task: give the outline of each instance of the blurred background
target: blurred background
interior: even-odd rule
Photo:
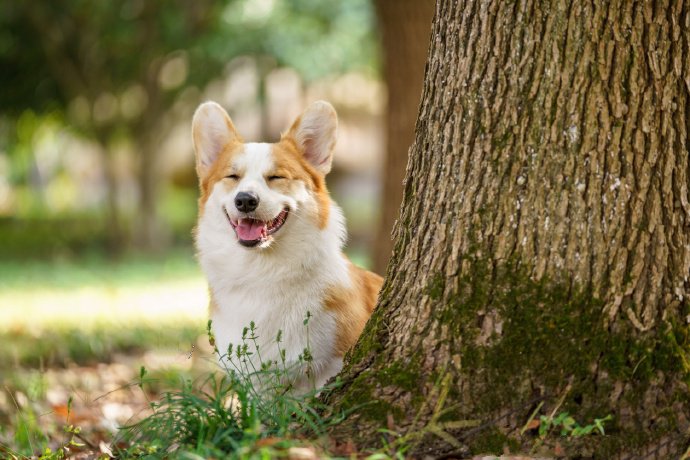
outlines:
[[[16,445],[30,445],[33,425],[49,423],[37,415],[43,411],[59,414],[72,388],[85,393],[110,390],[116,375],[123,384],[143,365],[166,370],[171,363],[188,369],[206,327],[207,287],[194,259],[191,232],[196,220],[197,183],[190,134],[190,119],[198,103],[211,98],[225,107],[246,141],[275,141],[309,102],[325,98],[337,108],[340,124],[333,172],[328,177],[329,190],[345,212],[350,237],[346,249],[352,259],[383,274],[391,251],[390,232],[399,208],[408,149],[413,139],[433,9],[433,0],[194,0],[123,0],[119,1],[57,0],[48,2],[0,2],[0,372],[0,444],[12,434]],[[113,424],[132,414],[126,407],[104,409],[104,400],[97,406],[100,420]],[[74,376],[92,375],[89,384]]]

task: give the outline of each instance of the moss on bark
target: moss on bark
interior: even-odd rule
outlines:
[[[575,439],[560,442],[574,452],[608,455],[623,448],[638,448],[670,433],[678,433],[678,408],[690,408],[686,384],[690,378],[687,358],[690,342],[688,325],[668,323],[645,334],[635,334],[628,322],[607,325],[602,302],[585,289],[568,282],[545,278],[535,281],[513,263],[493,269],[484,261],[473,260],[468,274],[447,290],[441,276],[431,276],[427,293],[435,302],[432,320],[425,330],[447,330],[437,346],[454,350],[460,361],[449,362],[431,371],[424,366],[424,357],[419,350],[396,359],[386,345],[384,310],[377,311],[352,355],[344,375],[356,375],[338,399],[338,407],[353,410],[359,429],[375,430],[389,425],[391,417],[402,432],[413,430],[422,433],[430,420],[442,424],[459,420],[480,419],[486,424],[482,430],[450,430],[475,452],[501,453],[503,446],[527,448],[534,439],[533,433],[521,437],[516,428],[522,427],[539,400],[544,402],[542,414],[555,409],[568,412],[583,423],[612,414],[615,418],[607,426],[607,437],[591,437],[585,442]],[[440,413],[437,406],[440,380],[450,373],[451,377],[445,404]],[[630,408],[640,406],[656,392],[661,401],[642,417]],[[664,386],[676,388],[664,404]],[[429,438],[420,437],[413,440],[421,450]],[[512,410],[513,423],[507,423],[504,415]],[[379,442],[375,435],[369,442]]]

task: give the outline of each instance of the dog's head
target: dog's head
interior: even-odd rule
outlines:
[[[204,222],[216,232],[226,231],[236,244],[249,248],[267,248],[292,226],[310,226],[322,229],[327,225],[330,200],[325,185],[325,175],[330,171],[337,127],[337,116],[332,106],[323,100],[309,106],[277,143],[244,143],[225,110],[214,102],[202,103],[193,116],[192,133],[201,192],[199,203],[200,217],[200,229]]]

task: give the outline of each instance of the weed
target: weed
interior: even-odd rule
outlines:
[[[67,436],[66,439],[53,449],[46,446],[47,442],[47,436],[40,435],[45,438],[38,460],[60,460],[69,458],[77,451],[79,451],[87,445],[79,441],[83,439],[81,435],[81,428],[72,424],[66,424],[63,428],[64,432]],[[25,452],[29,448],[28,452],[33,453],[36,446],[33,445],[29,433],[30,426],[35,425],[35,420],[32,410],[21,412],[19,416],[25,423],[21,421],[17,424],[17,435],[15,439],[20,448]],[[15,452],[4,446],[0,446],[0,453],[7,455],[5,458],[13,459],[28,458],[21,452]],[[71,414],[72,398],[70,397],[67,403],[67,420],[69,420]],[[37,430],[35,434],[41,434]],[[37,429],[33,426],[31,429]]]
[[[65,433],[69,435],[68,440],[61,445],[54,451],[47,446],[39,457],[39,460],[59,460],[69,458],[72,454],[72,450],[76,449],[79,450],[85,446],[85,444],[77,441],[76,438],[80,438],[81,428],[73,425],[68,425],[64,427]]]
[[[316,439],[324,435],[328,427],[339,422],[341,417],[324,418],[320,414],[325,407],[315,397],[321,389],[312,388],[302,395],[293,391],[295,376],[303,374],[310,375],[311,357],[308,346],[295,364],[286,362],[281,333],[276,337],[280,360],[264,362],[257,340],[257,326],[252,322],[244,331],[242,344],[231,345],[222,354],[217,348],[210,321],[207,327],[208,339],[220,361],[225,367],[225,373],[209,375],[198,384],[188,380],[183,381],[181,390],[166,393],[160,402],[153,404],[154,413],[141,421],[123,428],[113,445],[120,446],[118,454],[126,458],[177,458],[188,456],[247,458],[272,458],[286,454],[289,447],[304,443],[304,438]],[[304,323],[306,328],[312,315],[308,315]],[[141,369],[141,382],[146,372]]]
[[[562,412],[555,417],[549,416],[540,416],[539,430],[538,430],[540,438],[545,438],[552,429],[560,429],[560,435],[564,437],[580,437],[592,434],[598,431],[601,435],[605,435],[604,424],[613,418],[610,414],[603,418],[595,418],[593,423],[582,426],[567,412]]]
[[[601,418],[595,418],[592,424],[580,425],[567,411],[563,411],[555,415],[562,405],[571,389],[570,383],[565,389],[557,403],[549,415],[540,415],[537,423],[535,418],[543,406],[543,401],[537,406],[530,416],[527,422],[520,432],[522,436],[530,427],[537,428],[539,437],[532,447],[531,452],[533,452],[541,446],[553,429],[560,429],[560,436],[568,438],[579,438],[598,433],[605,436],[604,424],[614,418],[611,414]]]

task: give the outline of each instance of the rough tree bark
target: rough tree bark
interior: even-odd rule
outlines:
[[[388,104],[386,118],[386,152],[382,177],[382,200],[381,213],[373,256],[374,270],[380,273],[384,273],[392,251],[391,230],[399,212],[403,189],[402,184],[408,159],[408,151],[414,139],[414,129],[421,95],[424,73],[424,67],[428,50],[431,21],[434,8],[434,0],[377,0],[375,4],[379,23],[381,27],[385,79],[388,90]]]
[[[342,372],[343,386],[326,397],[335,410],[357,407],[333,435],[352,438],[364,444],[381,442],[376,428],[389,427],[401,432],[414,451],[502,452],[505,446],[518,451],[534,442],[534,430],[520,431],[531,415],[568,411],[582,424],[611,414],[605,436],[560,439],[569,457],[593,455],[598,458],[667,458],[688,448],[690,356],[688,304],[690,260],[690,146],[687,133],[690,120],[690,5],[683,1],[521,1],[438,0],[432,30],[432,39],[415,139],[407,171],[402,210],[394,235],[396,245],[378,306]]]

